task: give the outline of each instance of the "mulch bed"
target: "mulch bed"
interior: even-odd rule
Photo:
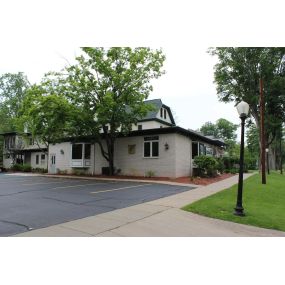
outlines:
[[[132,176],[126,176],[122,175],[114,176],[101,175],[87,176],[85,177],[95,177],[102,178],[129,179],[147,180],[160,181],[167,181],[186,184],[207,185],[223,180],[230,177],[234,176],[234,174],[225,173],[213,178],[206,178],[196,177],[190,178],[192,177],[181,177],[173,179],[172,178],[164,177],[152,177]],[[61,174],[59,175],[65,176],[65,174]],[[80,176],[83,177],[85,176]]]

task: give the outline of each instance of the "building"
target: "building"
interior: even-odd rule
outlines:
[[[31,134],[27,133],[8,132],[0,135],[4,136],[3,155],[3,168],[7,169],[11,168],[14,164],[24,164],[29,165],[33,168],[48,169],[48,148],[43,144],[36,141],[32,138]]]
[[[145,118],[141,119],[137,124],[132,126],[132,131],[126,136],[121,135],[116,139],[115,146],[114,164],[117,175],[140,176],[179,177],[192,175],[194,166],[193,161],[195,156],[203,154],[204,155],[221,156],[223,153],[224,142],[218,139],[208,137],[194,131],[184,129],[175,125],[175,121],[170,108],[162,103],[160,99],[146,101],[145,103],[155,105],[155,110],[148,113]],[[69,138],[59,143],[49,145],[49,157],[48,170],[50,174],[61,173],[88,173],[94,175],[103,175],[108,167],[108,163],[101,153],[99,144],[92,142],[92,138],[88,137],[82,137],[75,140]]]

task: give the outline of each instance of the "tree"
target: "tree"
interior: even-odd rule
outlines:
[[[34,85],[28,90],[21,109],[22,116],[18,120],[18,128],[23,130],[25,126],[28,128],[29,133],[31,133],[38,147],[43,151],[41,146],[43,143],[48,150],[49,143],[54,143],[60,140],[66,135],[72,134],[72,127],[76,125],[74,122],[81,122],[80,117],[75,108],[62,96],[55,94],[47,94],[45,87],[40,84],[38,85]]]
[[[216,86],[219,99],[224,102],[233,102],[237,103],[243,100],[249,104],[250,108],[250,114],[254,120],[258,130],[260,131],[259,93],[259,79],[262,78],[264,83],[264,91],[266,108],[265,119],[265,125],[267,146],[269,146],[275,138],[281,127],[285,117],[284,91],[285,87],[285,48],[235,48],[216,48],[210,49],[210,53],[218,57],[218,63],[215,65],[214,72]]]
[[[148,48],[122,48],[116,47],[107,49],[86,47],[82,49],[84,54],[76,58],[77,64],[68,67],[59,73],[51,73],[45,79],[43,83],[47,93],[54,93],[65,97],[78,111],[85,118],[81,121],[84,122],[77,130],[76,135],[91,135],[96,137],[103,156],[109,163],[110,175],[114,174],[114,145],[119,132],[123,133],[127,133],[131,130],[132,124],[136,124],[139,119],[146,115],[147,111],[151,108],[144,103],[152,89],[151,81],[157,78],[163,74],[161,70],[165,57],[161,50],[152,50]],[[103,133],[101,137],[100,132],[100,128]]]
[[[1,121],[0,128],[0,133],[10,131],[16,131],[16,118],[20,117],[20,112],[21,106],[26,94],[27,89],[29,88],[29,82],[27,78],[23,73],[20,72],[15,74],[11,73],[6,73],[0,76],[0,123]],[[3,138],[4,137],[0,136],[0,164],[2,163],[3,145]]]
[[[223,118],[221,118],[216,121],[216,123],[207,122],[198,130],[201,132],[205,135],[208,136],[213,136],[220,139],[223,139],[227,145],[227,150],[231,153],[234,147],[236,140],[236,131],[238,126]]]

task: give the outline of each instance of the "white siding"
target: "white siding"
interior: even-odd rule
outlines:
[[[48,158],[47,154],[45,154],[45,159],[43,162],[41,159],[41,155],[44,155],[44,153],[40,152],[32,152],[31,155],[31,163],[30,163],[32,168],[47,168],[47,164]],[[39,164],[36,164],[36,158],[37,154],[39,157]]]
[[[191,171],[191,167],[192,147],[192,141],[188,138],[184,136],[177,134],[175,134],[175,139],[176,145],[175,149],[176,149],[175,161],[176,165],[176,177],[190,176],[192,174]]]
[[[71,165],[72,143],[68,142],[64,142],[62,143],[49,145],[49,156],[54,153],[56,156],[56,170],[67,171],[68,173],[72,173],[73,169],[78,169],[76,168],[72,168]],[[94,171],[94,145],[91,145],[91,166],[83,169],[84,168],[77,168],[79,169],[83,170],[85,169],[87,173],[93,173]],[[50,158],[48,167],[50,168]]]
[[[160,119],[161,120],[165,121],[169,123],[172,123],[170,118],[169,113],[167,109],[163,108],[163,110],[167,110],[166,111],[166,119],[164,119],[164,111],[163,111],[163,115],[161,118],[160,113],[160,109],[158,112],[156,116],[156,118]]]
[[[176,176],[175,169],[175,136],[172,134],[163,134],[159,136],[159,158],[143,158],[144,142],[144,136],[135,137],[117,138],[115,145],[115,152],[114,165],[116,168],[121,170],[120,174],[124,175],[139,176],[145,176],[149,170],[150,171],[154,172],[155,176],[174,177]],[[96,153],[95,170],[96,174],[102,174],[102,167],[108,166],[108,163],[102,156],[98,145],[96,145]],[[134,154],[128,154],[128,145],[136,145],[136,150]],[[165,150],[165,146],[166,142],[169,146],[169,150]]]
[[[151,129],[160,128],[161,126],[164,127],[169,127],[168,125],[155,121],[147,121],[145,122],[139,122],[137,123],[139,124],[137,125],[133,124],[132,126],[132,130],[138,130],[138,126],[139,125],[142,125],[142,130]]]

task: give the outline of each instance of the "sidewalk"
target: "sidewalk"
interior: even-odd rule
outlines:
[[[227,188],[237,183],[239,176],[234,176],[219,182],[197,188],[186,192],[130,207],[121,209],[53,226],[23,233],[15,236],[54,237],[64,237],[71,236],[78,237],[97,236],[101,237],[140,236],[179,236],[198,237],[202,236],[213,237],[219,236],[223,237],[232,236],[285,236],[285,232],[271,230],[229,222],[205,217],[184,211],[180,209],[183,206]],[[253,174],[244,174],[245,179]]]

